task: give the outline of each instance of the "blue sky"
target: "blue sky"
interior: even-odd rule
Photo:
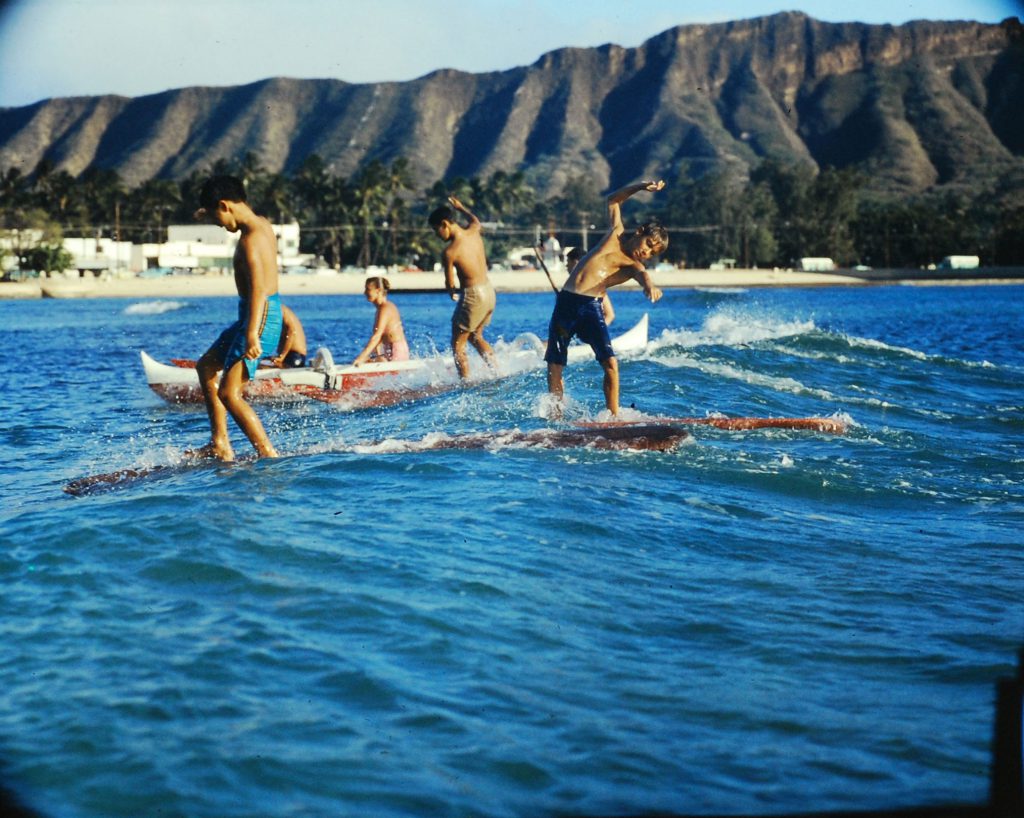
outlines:
[[[914,19],[967,19],[993,23],[1012,15],[1024,16],[1021,0],[863,0],[856,3],[808,0],[799,5],[781,0],[563,0],[471,0],[436,3],[422,0],[118,0],[0,0],[0,106],[19,106],[50,97],[115,93],[134,96],[193,85],[237,85],[273,76],[340,79],[352,82],[408,80],[444,66],[478,73],[532,63],[543,53],[564,46],[592,46],[610,42],[631,47],[672,26],[690,23],[714,23],[798,9],[820,20],[899,24]]]

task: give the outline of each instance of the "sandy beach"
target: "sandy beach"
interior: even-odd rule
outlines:
[[[868,275],[747,269],[715,270],[701,269],[652,271],[653,280],[660,288],[858,286],[886,283],[925,285],[1004,284],[1021,283],[1024,277],[1019,267],[998,272],[991,270],[955,271],[873,271]],[[20,282],[0,282],[0,299],[75,298],[171,298],[236,295],[231,275],[181,275],[158,278],[112,278],[106,279],[57,277]],[[283,295],[345,295],[362,293],[365,275],[357,271],[328,275],[281,275],[280,290]],[[491,271],[490,276],[498,292],[540,292],[550,290],[551,286],[543,271]],[[387,274],[394,292],[419,292],[444,291],[443,274],[436,272],[398,272]],[[564,282],[565,274],[556,274],[552,277],[559,286]],[[624,288],[639,288],[633,281]]]

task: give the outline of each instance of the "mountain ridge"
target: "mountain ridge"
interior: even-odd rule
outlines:
[[[418,185],[424,188],[439,179],[523,170],[535,188],[547,195],[559,192],[572,176],[590,175],[602,189],[642,176],[673,177],[683,169],[694,175],[720,168],[741,176],[762,159],[861,169],[878,191],[907,194],[945,185],[973,185],[1024,165],[1024,103],[1024,39],[1016,17],[999,24],[919,20],[898,26],[821,22],[797,11],[738,21],[676,26],[631,49],[610,43],[590,48],[565,47],[542,55],[530,65],[477,74],[444,67],[409,81],[372,83],[274,77],[238,86],[193,86],[136,97],[109,95],[56,98],[0,111],[0,168],[15,167],[27,174],[44,158],[75,176],[91,165],[117,170],[129,186],[153,177],[178,179],[205,170],[217,160],[253,153],[269,171],[293,173],[310,154],[319,154],[333,172],[348,177],[375,158],[387,163],[406,156]]]

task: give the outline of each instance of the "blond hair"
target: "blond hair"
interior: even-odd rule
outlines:
[[[385,277],[381,276],[377,276],[373,277],[368,277],[365,282],[366,287],[371,285],[377,289],[383,289],[386,293],[390,291],[391,287],[389,280]]]

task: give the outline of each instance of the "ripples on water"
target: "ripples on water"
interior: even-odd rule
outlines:
[[[54,816],[461,815],[646,812],[713,813],[863,809],[986,799],[994,680],[1009,673],[1021,638],[1021,432],[1024,425],[1021,289],[981,288],[671,292],[653,309],[650,349],[622,366],[623,398],[649,415],[837,415],[852,422],[843,438],[780,430],[740,433],[697,427],[692,443],[667,454],[493,447],[477,451],[414,451],[429,435],[543,427],[543,371],[391,409],[345,412],[319,405],[260,408],[269,432],[289,456],[277,461],[180,469],[123,489],[76,500],[60,494],[66,480],[99,470],[170,463],[207,433],[203,411],[165,406],[146,389],[137,355],[194,356],[234,314],[230,299],[0,303],[15,345],[32,366],[11,365],[2,431],[2,633],[0,755],[5,782],[29,804]],[[315,345],[327,343],[340,361],[357,352],[373,314],[360,298],[293,298]],[[397,296],[416,353],[444,351],[448,301]],[[543,333],[551,304],[549,295],[502,296],[492,336]],[[566,370],[574,418],[600,409],[600,371],[593,362]],[[648,310],[638,293],[616,298],[622,328]]]

